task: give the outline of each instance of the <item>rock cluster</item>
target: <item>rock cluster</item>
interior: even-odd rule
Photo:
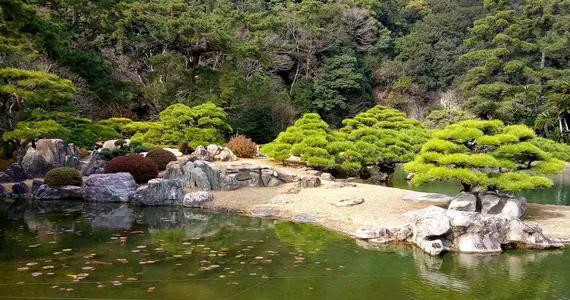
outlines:
[[[77,149],[72,144],[66,145],[59,139],[41,139],[36,142],[35,148],[29,148],[21,163],[22,166],[26,174],[33,178],[42,178],[49,171],[54,168],[61,167],[67,167],[80,169],[80,155]]]
[[[190,156],[194,160],[200,160],[209,162],[216,161],[235,161],[238,159],[229,148],[225,147],[218,146],[218,145],[211,144],[206,147],[202,146],[198,146],[195,150]]]
[[[525,197],[516,197],[495,192],[486,191],[476,194],[463,192],[453,198],[449,206],[450,210],[469,212],[479,212],[485,216],[493,216],[505,218],[521,218],[525,215],[527,203]]]
[[[99,152],[100,151],[92,151],[90,157],[89,162],[83,167],[82,172],[81,170],[83,176],[88,176],[94,174],[102,174],[104,173],[104,169],[107,163],[107,162]]]
[[[504,248],[516,247],[517,248],[536,249],[565,248],[560,239],[551,239],[544,236],[539,225],[525,223],[517,218],[511,218],[500,216],[491,216],[476,212],[448,210],[435,206],[431,206],[411,213],[412,223],[399,228],[389,229],[382,228],[378,229],[362,229],[355,232],[354,236],[360,239],[365,239],[372,243],[407,242],[415,244],[425,252],[434,256],[447,252],[486,253],[493,253],[502,252]]]

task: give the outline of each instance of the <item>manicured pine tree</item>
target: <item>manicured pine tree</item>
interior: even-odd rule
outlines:
[[[553,184],[551,180],[543,176],[543,174],[560,173],[564,168],[564,163],[533,144],[536,135],[533,130],[523,125],[516,125],[506,126],[499,120],[488,121],[469,120],[448,126],[443,130],[435,132],[432,138],[424,144],[419,155],[411,162],[404,165],[405,171],[417,173],[411,182],[416,185],[438,180],[458,180],[463,186],[465,192],[472,192],[482,190],[516,191],[541,187],[547,187]]]

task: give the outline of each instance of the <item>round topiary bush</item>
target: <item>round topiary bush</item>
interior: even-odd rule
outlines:
[[[225,146],[230,149],[235,155],[241,158],[250,158],[255,156],[257,152],[257,144],[250,139],[243,135],[234,135]]]
[[[153,148],[148,151],[146,157],[152,159],[157,165],[159,170],[163,170],[165,169],[167,164],[172,161],[177,161],[177,159],[175,155],[171,152],[167,150],[165,150],[161,148]]]
[[[53,186],[62,186],[66,185],[81,186],[83,182],[82,176],[77,169],[64,167],[55,168],[47,172],[44,178],[44,183]]]
[[[131,174],[134,178],[137,183],[144,183],[149,181],[149,180],[157,177],[159,171],[156,163],[151,159],[146,157],[138,156],[134,156],[129,155],[117,157],[108,162],[105,168],[105,173],[112,173],[127,172]]]

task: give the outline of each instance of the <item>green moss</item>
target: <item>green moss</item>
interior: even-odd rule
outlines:
[[[66,185],[81,186],[83,182],[82,176],[78,170],[74,168],[61,167],[59,168],[55,168],[47,172],[44,177],[44,183],[51,186],[62,186]]]

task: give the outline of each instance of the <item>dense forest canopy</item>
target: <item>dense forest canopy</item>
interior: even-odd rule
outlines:
[[[97,121],[102,119],[124,117],[137,121],[159,121],[161,111],[174,104],[183,104],[190,107],[210,102],[224,109],[233,132],[247,135],[260,144],[270,142],[304,113],[316,113],[334,129],[342,127],[342,120],[352,118],[378,104],[404,111],[411,118],[422,120],[433,110],[448,108],[466,111],[473,118],[498,119],[508,124],[522,123],[535,128],[539,134],[562,139],[557,120],[570,109],[570,0],[323,0],[273,1],[193,0],[14,0],[0,2],[0,96],[4,112],[1,118],[3,132],[15,130],[14,117],[18,109],[27,111],[16,121],[42,127],[48,116],[63,112]],[[39,92],[23,75],[49,87]],[[85,121],[77,130],[95,125]],[[62,129],[53,127],[46,136]],[[18,107],[18,99],[24,99],[26,104]]]

